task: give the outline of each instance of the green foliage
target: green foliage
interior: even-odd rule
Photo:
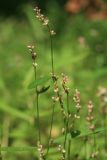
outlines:
[[[46,84],[46,81],[47,83],[50,79],[50,77],[43,77],[36,80],[36,81],[29,84],[28,89],[33,89],[37,87],[38,85],[42,85]]]

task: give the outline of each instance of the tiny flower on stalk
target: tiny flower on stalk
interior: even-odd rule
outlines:
[[[56,34],[55,31],[50,29],[49,23],[49,19],[46,17],[41,13],[41,9],[40,9],[37,7],[35,7],[34,10],[36,14],[36,18],[37,17],[39,21],[41,21],[43,25],[48,27],[49,29],[50,35],[53,36]]]
[[[97,152],[93,152],[91,155],[91,158],[96,158],[98,155],[98,151],[95,151]]]
[[[95,124],[93,124],[94,119],[93,112],[93,106],[94,108],[92,101],[89,101],[87,106],[88,112],[88,116],[87,114],[86,120],[87,120],[89,124],[89,128],[92,132],[93,131],[95,130]]]
[[[45,156],[44,149],[43,150],[43,145],[38,142],[37,147],[39,154],[39,156],[40,160],[43,160]]]
[[[76,106],[75,106],[77,110],[76,114],[74,116],[75,119],[79,119],[81,117],[77,114],[79,114],[81,108],[80,101],[80,93],[76,88],[75,93],[73,99],[76,104]]]
[[[61,81],[62,85],[63,88],[65,93],[68,94],[69,92],[69,87],[67,86],[69,82],[69,79],[67,75],[66,77],[66,75],[62,73],[62,83]]]
[[[34,10],[36,14],[36,16],[39,20],[40,22],[41,20],[42,24],[46,26],[47,24],[48,26],[49,21],[50,20],[41,13],[41,9],[40,9],[37,7],[35,7]]]
[[[59,101],[59,97],[57,96],[53,96],[52,99],[54,103]]]
[[[61,144],[60,146],[59,144],[58,149],[58,150],[61,154],[61,160],[65,160],[65,155],[66,151]]]

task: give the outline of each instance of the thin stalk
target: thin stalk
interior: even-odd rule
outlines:
[[[37,118],[38,132],[38,140],[41,145],[41,139],[40,126],[40,122],[39,109],[39,94],[37,92],[37,85],[36,88],[36,102],[37,114]],[[36,82],[37,76],[37,70],[35,66],[34,68],[35,80]],[[35,61],[34,62],[35,64]]]
[[[49,138],[48,146],[46,156],[47,158],[49,151],[50,147],[50,143],[52,131],[53,125],[54,116],[55,108],[55,103],[54,101],[53,105],[52,109],[53,107],[52,113],[52,115],[51,118],[52,116],[51,121],[51,125],[50,129]]]
[[[66,125],[66,130],[64,142],[64,150],[66,147],[67,135],[67,127]]]
[[[71,140],[69,140],[68,145],[68,160],[71,160],[71,156],[70,158],[71,152]]]
[[[98,151],[96,149],[96,136],[93,130],[93,134],[94,146],[94,152]],[[96,159],[96,158],[97,157],[93,158]]]
[[[1,150],[1,146],[2,134],[2,129],[0,127],[0,160],[2,160],[2,155]]]
[[[0,145],[0,160],[2,160],[2,156],[1,149],[1,143]]]
[[[41,139],[40,126],[40,122],[39,109],[39,97],[38,93],[36,94],[37,100],[37,105],[36,103],[37,107],[37,118],[38,130],[38,139],[41,145]]]
[[[107,134],[106,121],[106,114],[104,117],[104,138],[105,148],[105,152],[107,148]]]
[[[85,148],[84,152],[85,151],[84,155],[85,153],[85,159],[87,160],[87,137],[86,135],[84,140]]]
[[[69,124],[69,112],[70,114],[69,105],[69,94],[67,92],[66,94],[67,98],[66,96],[67,100],[67,112],[68,116],[67,114],[68,118],[67,116],[66,127],[65,125],[66,129],[65,136],[64,145],[64,149],[66,149],[67,137]],[[69,147],[69,142],[68,144],[68,149]],[[70,156],[69,154],[68,157]]]
[[[51,55],[51,65],[52,75],[54,75],[54,58],[53,54],[54,56],[53,49],[53,39],[51,34],[51,30],[49,25],[47,25],[47,27],[49,31],[50,39],[50,43]]]

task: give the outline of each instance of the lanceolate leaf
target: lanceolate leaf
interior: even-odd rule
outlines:
[[[8,113],[13,116],[19,118],[24,119],[22,120],[30,121],[31,120],[30,116],[29,116],[25,113],[24,113],[13,107],[9,106],[9,105],[4,103],[4,101],[3,103],[1,99],[0,102],[0,110],[6,113]]]
[[[83,138],[87,136],[91,136],[93,134],[99,134],[103,132],[104,132],[105,128],[104,127],[100,127],[102,128],[97,129],[93,132],[80,132],[79,130],[75,130],[70,133],[72,134],[68,133],[68,137],[69,139],[74,138]],[[56,138],[55,142],[57,143],[62,142],[65,138],[64,134],[63,136],[61,136],[57,138]],[[107,128],[106,127],[106,129],[107,129]],[[70,137],[70,135],[71,135],[71,136]]]
[[[28,151],[32,152],[36,152],[37,148],[36,147],[32,147],[28,146],[29,147],[2,147],[1,146],[0,151],[5,152],[24,152]]]
[[[79,135],[79,137],[83,137],[92,135],[93,134],[98,134],[104,132],[105,128],[104,130],[104,127],[100,127],[102,128],[97,129],[93,132],[83,132],[83,133]],[[106,129],[107,129],[107,128],[106,127]]]
[[[37,87],[39,85],[45,85],[45,83],[49,81],[51,78],[52,77],[46,76],[48,77],[44,77],[40,78],[33,82],[28,85],[28,89],[33,89]]]

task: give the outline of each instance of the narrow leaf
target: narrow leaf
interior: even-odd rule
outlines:
[[[27,146],[29,147],[2,147],[1,146],[0,151],[5,152],[23,152],[30,151],[31,152],[36,151],[37,148],[35,147],[31,147]]]
[[[3,103],[1,99],[0,102],[0,110],[4,112],[8,113],[15,117],[23,119],[30,122],[31,120],[31,119],[27,114],[22,112],[18,110],[14,107],[10,107],[9,105],[4,103],[4,101]]]
[[[44,77],[40,78],[33,82],[28,85],[28,89],[33,89],[37,87],[39,85],[43,85],[50,80],[50,79],[49,75],[48,77]]]

